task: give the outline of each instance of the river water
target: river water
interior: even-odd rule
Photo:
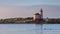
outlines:
[[[60,24],[42,24],[44,25],[38,24],[0,24],[0,34],[60,34]],[[42,27],[41,28],[41,26],[42,26]]]

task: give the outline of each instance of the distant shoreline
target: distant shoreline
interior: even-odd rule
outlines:
[[[0,24],[39,24],[39,23],[34,22],[32,17],[28,17],[26,18],[12,18],[4,19],[0,19]],[[43,20],[43,24],[60,24],[60,18],[48,18],[48,21],[46,23],[46,18],[43,18],[44,22]],[[41,22],[40,21],[40,23],[41,23]]]

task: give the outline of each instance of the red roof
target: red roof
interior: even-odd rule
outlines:
[[[36,15],[41,15],[39,13],[35,13],[37,14],[33,14]]]

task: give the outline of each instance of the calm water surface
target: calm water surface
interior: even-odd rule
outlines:
[[[39,24],[0,24],[0,34],[41,34],[42,31],[42,34],[60,34],[60,24],[44,24],[43,23],[42,28],[41,30],[41,25]]]

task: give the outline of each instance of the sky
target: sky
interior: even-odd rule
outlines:
[[[44,15],[43,13],[44,16],[43,17],[55,18],[59,18],[60,17],[59,13],[60,15],[60,0],[0,0],[0,18],[8,18],[21,17],[32,17],[34,13],[39,12],[42,7],[43,10]]]

